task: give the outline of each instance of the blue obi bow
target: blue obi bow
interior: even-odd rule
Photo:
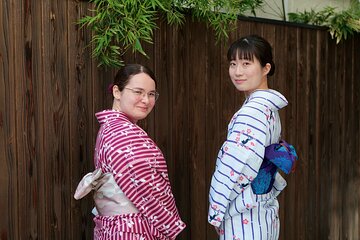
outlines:
[[[275,175],[279,168],[281,170],[287,174],[295,170],[296,162],[298,158],[295,148],[290,144],[283,140],[278,143],[272,144],[265,148],[265,152],[264,159],[258,173],[257,177],[252,181],[251,185],[254,193],[257,194],[265,194],[269,192],[272,188],[273,184],[275,180]]]

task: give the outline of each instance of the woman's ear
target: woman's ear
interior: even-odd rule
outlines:
[[[271,65],[272,64],[268,63],[264,66],[263,71],[265,76],[266,75],[270,72],[271,66]]]
[[[120,91],[118,86],[116,85],[115,84],[112,88],[112,92],[114,99],[115,99],[119,100],[121,96],[121,91]]]

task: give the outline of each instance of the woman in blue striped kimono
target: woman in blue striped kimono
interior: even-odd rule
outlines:
[[[236,89],[245,93],[246,99],[242,106],[233,116],[228,126],[227,138],[218,153],[215,170],[212,177],[209,196],[209,207],[208,220],[210,224],[214,225],[219,235],[219,240],[247,240],[251,239],[262,240],[278,239],[280,226],[278,213],[279,207],[277,196],[286,187],[286,182],[279,173],[275,172],[271,179],[257,178],[259,170],[264,158],[265,148],[271,144],[278,143],[281,135],[281,125],[278,111],[287,105],[287,100],[281,93],[268,88],[268,77],[274,74],[275,68],[272,55],[272,49],[269,43],[261,37],[254,35],[241,38],[230,46],[227,56],[230,63],[229,68],[229,76]],[[252,186],[255,179],[259,183],[268,186],[265,191],[256,193]]]

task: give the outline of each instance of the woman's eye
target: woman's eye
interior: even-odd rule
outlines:
[[[155,97],[155,93],[153,92],[151,92],[147,94],[151,97]]]
[[[138,95],[141,95],[142,93],[143,92],[139,90],[135,90],[134,93]]]

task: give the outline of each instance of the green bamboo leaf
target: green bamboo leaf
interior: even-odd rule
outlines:
[[[194,18],[206,22],[208,26],[214,29],[217,40],[224,38],[228,38],[228,31],[233,30],[231,20],[236,19],[240,10],[233,10],[239,8],[239,3],[248,2],[243,6],[247,6],[254,1],[261,2],[261,0],[215,0],[213,1],[203,0],[107,0],[90,0],[93,4],[92,16],[86,16],[78,21],[81,27],[86,27],[94,32],[91,44],[94,45],[92,56],[95,56],[99,61],[99,66],[118,66],[123,63],[120,58],[129,50],[135,51],[147,56],[140,42],[153,43],[153,30],[158,28],[156,20],[160,17],[164,17],[168,24],[176,26],[183,24],[185,20],[184,9],[189,10]],[[217,11],[222,11],[227,9],[229,13],[220,13]]]
[[[135,50],[141,53],[142,55],[147,56],[147,55],[144,51],[139,40],[137,39],[136,38],[135,45]]]

